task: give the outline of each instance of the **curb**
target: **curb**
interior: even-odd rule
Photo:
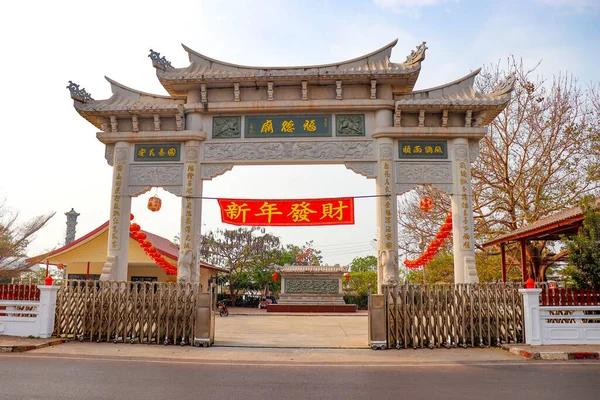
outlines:
[[[537,351],[503,345],[501,349],[508,351],[513,354],[515,354],[527,359],[538,360],[600,360],[600,352],[577,352]]]
[[[6,353],[14,352],[12,353],[19,352],[23,352],[42,348],[61,344],[65,343],[70,340],[65,338],[59,338],[61,339],[56,339],[48,342],[42,343],[35,345],[26,345],[4,346],[0,346],[0,352],[8,352]]]

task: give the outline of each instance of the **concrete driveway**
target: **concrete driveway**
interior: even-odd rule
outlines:
[[[368,314],[340,315],[330,314],[324,315],[316,314],[302,315],[254,313],[241,315],[233,312],[227,317],[216,316],[215,346],[238,347],[323,348],[368,348]]]

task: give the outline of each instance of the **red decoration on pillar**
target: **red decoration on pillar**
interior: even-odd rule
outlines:
[[[45,281],[45,285],[49,286],[53,285],[53,279],[51,275],[47,275],[47,278],[46,276],[44,283]]]
[[[525,286],[527,289],[531,289],[535,287],[535,282],[532,278],[528,278],[526,282],[525,281]]]

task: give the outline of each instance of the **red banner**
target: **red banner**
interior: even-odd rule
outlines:
[[[308,199],[278,200],[219,199],[218,200],[221,211],[222,222],[234,225],[244,226],[305,226],[328,225],[345,225],[354,224],[354,198]]]

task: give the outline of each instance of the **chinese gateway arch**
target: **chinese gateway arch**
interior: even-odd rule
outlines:
[[[99,130],[96,137],[106,146],[105,159],[113,168],[108,253],[101,280],[127,280],[130,199],[158,186],[182,198],[181,233],[178,279],[197,282],[199,272],[196,260],[201,238],[201,201],[203,182],[231,170],[235,165],[318,164],[340,164],[376,182],[378,198],[377,207],[378,283],[390,283],[398,279],[396,196],[422,184],[432,185],[450,196],[452,203],[455,283],[477,282],[474,249],[470,166],[478,154],[478,142],[487,133],[487,126],[504,108],[509,101],[514,82],[512,75],[491,93],[476,93],[472,87],[478,70],[447,84],[424,90],[414,91],[427,48],[423,42],[399,64],[390,60],[396,41],[362,57],[331,64],[293,67],[250,67],[214,60],[183,45],[191,63],[185,68],[174,68],[166,58],[151,49],[149,57],[168,96],[150,94],[127,87],[108,78],[113,95],[106,100],[94,100],[85,90],[70,82],[69,86],[76,110]]]

